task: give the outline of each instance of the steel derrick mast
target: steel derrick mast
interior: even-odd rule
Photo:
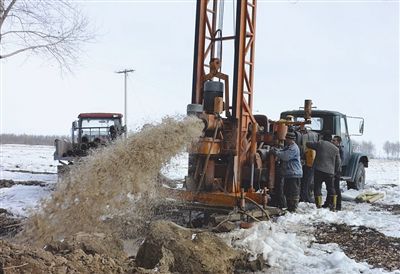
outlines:
[[[252,113],[253,106],[254,80],[255,33],[256,25],[256,0],[242,1],[237,1],[233,17],[235,23],[233,35],[226,35],[221,27],[224,10],[223,1],[213,0],[197,0],[192,93],[192,104],[188,105],[188,113],[195,114],[203,120],[205,124],[204,136],[200,138],[199,146],[190,152],[190,164],[187,185],[188,189],[199,195],[203,193],[208,193],[206,201],[213,201],[211,193],[216,194],[221,193],[230,197],[251,196],[261,203],[262,197],[254,192],[254,181],[255,169],[261,168],[261,163],[256,158],[258,125]],[[233,42],[233,49],[222,55],[223,44]],[[231,198],[215,198],[225,204],[233,203]]]

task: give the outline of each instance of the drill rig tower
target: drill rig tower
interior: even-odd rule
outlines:
[[[260,204],[266,204],[266,184],[260,184],[263,173],[263,162],[261,156],[257,151],[257,132],[262,130],[253,113],[255,36],[257,0],[237,1],[234,17],[235,25],[233,35],[224,36],[221,19],[224,11],[220,0],[197,0],[192,94],[192,100],[187,109],[188,114],[196,115],[204,121],[205,126],[203,134],[197,147],[192,148],[189,154],[189,169],[185,184],[190,193],[190,200],[213,205],[234,206],[244,206],[244,198],[253,200]],[[223,62],[228,59],[225,55],[222,60],[222,43],[235,43],[228,63],[234,66],[230,68]],[[233,76],[225,74],[225,70],[233,72]],[[265,124],[269,122],[264,115],[262,120]],[[271,177],[267,181],[275,179]]]

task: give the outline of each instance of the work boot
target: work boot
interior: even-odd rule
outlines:
[[[326,199],[323,205],[322,204],[322,208],[330,208],[332,204],[332,198],[329,194],[326,198]]]
[[[299,199],[287,199],[287,201],[288,211],[293,213],[296,212],[297,207],[298,205]]]
[[[317,208],[321,208],[322,204],[322,196],[315,196],[315,203]]]
[[[336,207],[336,211],[341,211],[341,199],[337,199]]]
[[[336,211],[337,201],[337,195],[333,195],[329,197],[331,197],[331,202],[332,202],[330,206],[330,210],[332,211]]]

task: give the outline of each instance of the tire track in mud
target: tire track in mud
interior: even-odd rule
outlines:
[[[26,181],[17,181],[5,179],[0,179],[0,188],[9,188],[15,185],[35,186],[45,187],[49,184],[43,181],[30,180]]]

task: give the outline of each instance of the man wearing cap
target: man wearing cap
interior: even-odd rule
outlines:
[[[286,198],[288,210],[291,212],[295,212],[296,211],[300,196],[300,180],[303,175],[301,162],[300,159],[300,150],[295,141],[296,140],[296,136],[294,132],[288,132],[286,136],[286,145],[284,149],[280,150],[275,149],[275,148],[271,150],[271,153],[278,157],[281,161],[282,173],[284,180],[284,194]]]
[[[332,136],[330,132],[322,132],[322,140],[315,142],[306,142],[306,147],[316,150],[316,156],[314,162],[314,189],[315,201],[317,208],[321,208],[322,204],[322,192],[321,194],[322,183],[325,182],[327,191],[327,201],[332,211],[336,211],[336,203],[337,197],[334,186],[334,174],[340,174],[341,164],[339,152],[339,149],[331,142]]]

